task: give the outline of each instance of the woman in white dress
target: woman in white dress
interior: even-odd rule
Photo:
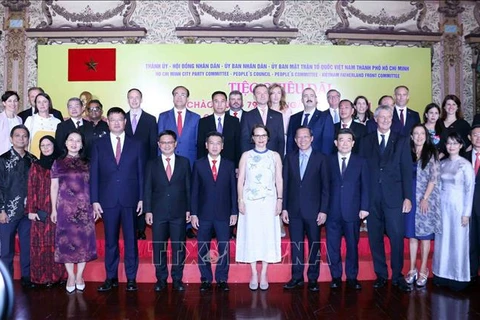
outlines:
[[[257,262],[262,260],[262,267],[260,277],[260,289],[267,290],[269,285],[267,275],[268,264],[279,262],[281,258],[281,251],[280,226],[278,222],[282,207],[282,162],[279,154],[266,148],[270,133],[264,125],[254,125],[252,132],[252,138],[255,144],[255,148],[244,153],[240,159],[239,168],[238,185],[239,209],[240,213],[237,230],[236,253],[236,261],[250,263],[252,275],[249,286],[252,291],[258,289],[259,283],[257,268]]]
[[[457,132],[453,132],[448,135],[446,143],[446,147],[449,157],[441,163],[440,175],[441,183],[441,209],[442,225],[440,233],[435,234],[435,242],[432,268],[434,276],[433,283],[439,286],[447,286],[454,290],[461,290],[467,287],[470,281],[469,240],[469,220],[471,215],[475,182],[474,172],[470,162],[460,156],[460,150],[465,146],[461,135]]]
[[[55,137],[55,133],[58,125],[61,121],[53,116],[51,113],[52,108],[52,104],[51,99],[48,94],[44,93],[39,93],[35,99],[35,106],[38,113],[28,117],[25,122],[25,126],[29,129],[30,135],[29,152],[33,154],[39,158],[40,156],[39,142],[42,137],[46,135],[50,135]]]
[[[0,113],[0,155],[10,150],[12,145],[10,141],[10,134],[12,129],[17,125],[22,124],[21,118],[17,116],[18,109],[19,103],[19,98],[18,94],[14,91],[6,91],[1,98],[4,111]]]

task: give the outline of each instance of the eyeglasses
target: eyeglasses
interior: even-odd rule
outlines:
[[[185,93],[175,93],[174,96],[176,97],[180,96],[181,97],[187,97],[187,94]]]
[[[103,110],[101,108],[95,107],[91,107],[93,108],[89,108],[88,111],[91,112],[97,112]]]
[[[160,145],[171,145],[175,144],[176,141],[162,141],[158,143],[160,143]]]

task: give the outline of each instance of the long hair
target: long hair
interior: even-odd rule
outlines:
[[[361,95],[360,95],[356,97],[353,102],[355,112],[354,110],[353,118],[356,119],[358,119],[356,104],[357,104],[358,100],[362,99],[365,100],[367,107],[367,109],[365,113],[365,122],[368,120],[373,118],[373,113],[370,108],[370,103],[366,97]]]
[[[438,161],[438,153],[436,149],[431,140],[430,135],[426,127],[422,124],[418,124],[412,127],[410,134],[413,138],[413,132],[416,128],[420,127],[424,130],[426,139],[421,151],[420,158],[421,165],[422,171],[426,167],[431,158],[433,157],[435,161]],[[415,163],[417,161],[414,141],[412,137],[410,140],[411,152],[412,159]]]
[[[279,103],[279,111],[282,111],[288,107],[287,103],[286,102],[286,95],[284,87],[276,83],[272,83],[268,88],[269,99],[268,103],[268,107],[271,108],[272,104],[270,97],[273,91],[273,89],[278,88],[280,88],[281,92],[281,97]]]
[[[60,155],[60,159],[65,159],[68,154],[68,150],[66,146],[66,142],[70,136],[70,135],[75,134],[76,134],[80,135],[82,143],[82,147],[79,152],[79,157],[86,165],[89,161],[86,155],[86,149],[85,136],[77,129],[72,131],[68,134],[63,142],[63,152],[61,156]]]
[[[442,103],[442,107],[441,120],[443,121],[446,119],[447,115],[445,108],[447,101],[450,100],[454,101],[457,105],[457,110],[455,115],[457,120],[460,119],[464,119],[464,116],[461,107],[461,102],[459,98],[455,95],[451,94],[447,95],[446,95]]]
[[[435,133],[438,135],[440,135],[442,131],[442,125],[440,120],[440,116],[442,113],[442,111],[440,107],[435,103],[431,103],[427,105],[426,105],[423,116],[423,120],[424,124],[428,121],[426,114],[432,109],[435,108],[438,110],[439,114],[439,120],[438,118],[435,124]]]

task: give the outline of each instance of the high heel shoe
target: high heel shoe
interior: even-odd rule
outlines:
[[[419,277],[417,281],[416,282],[417,287],[424,287],[426,285],[429,273],[429,271],[430,270],[426,269],[426,273],[422,273],[422,272],[419,273]]]
[[[411,270],[406,274],[405,281],[410,285],[414,283],[418,278],[418,272],[416,268]]]
[[[70,286],[66,285],[66,291],[69,293],[73,293],[76,289],[76,285]]]
[[[85,282],[82,278],[83,284],[81,284],[75,283],[75,286],[77,290],[83,292],[85,288]]]
[[[269,284],[268,282],[266,274],[264,277],[262,274],[260,282],[260,289],[264,291],[268,289],[269,288]]]
[[[250,281],[249,286],[250,290],[254,291],[258,289],[258,275],[252,275],[252,277]]]

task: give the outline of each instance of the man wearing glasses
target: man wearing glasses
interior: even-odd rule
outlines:
[[[93,123],[93,136],[94,140],[102,137],[109,132],[108,125],[103,116],[103,106],[99,100],[95,99],[90,101],[87,105],[88,120]]]
[[[327,92],[327,99],[329,106],[329,111],[332,117],[334,124],[340,122],[339,109],[339,105],[341,97],[341,96],[340,92],[334,89],[332,89]]]

